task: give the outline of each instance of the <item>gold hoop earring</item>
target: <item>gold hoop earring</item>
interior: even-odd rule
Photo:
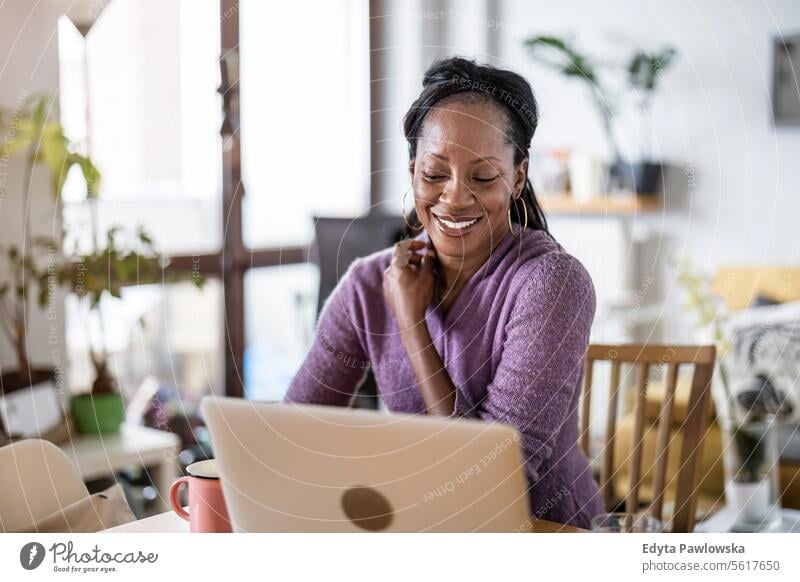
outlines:
[[[405,210],[405,203],[406,197],[411,188],[405,191],[401,200],[402,216],[405,223],[408,228],[413,231],[417,232],[423,230],[424,226],[420,225],[419,227],[415,227],[410,224],[406,215]]]
[[[516,198],[512,195],[507,215],[508,224],[512,235],[518,238],[521,238],[522,234],[527,228],[528,224],[528,220],[527,205],[525,201],[522,197]],[[511,208],[512,204],[517,210],[517,202],[522,201],[523,209],[524,223],[521,228],[519,235],[515,235],[511,218]]]

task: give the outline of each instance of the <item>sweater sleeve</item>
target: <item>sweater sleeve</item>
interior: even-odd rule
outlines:
[[[514,426],[521,434],[523,452],[529,475],[533,482],[538,481],[540,464],[553,454],[554,442],[568,414],[581,379],[590,330],[596,308],[595,291],[589,275],[578,260],[562,251],[544,257],[532,271],[516,299],[507,324],[501,359],[495,375],[487,390],[487,397],[479,414],[483,419],[500,421]]]
[[[312,345],[301,367],[292,381],[285,397],[284,402],[349,406],[369,366],[367,355],[357,330],[358,284],[357,261],[346,272],[322,307]]]

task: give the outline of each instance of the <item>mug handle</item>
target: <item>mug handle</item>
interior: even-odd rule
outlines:
[[[189,476],[183,476],[174,481],[170,489],[169,496],[170,504],[177,515],[187,521],[189,521],[190,517],[189,513],[185,511],[180,502],[178,496],[179,491],[182,484],[186,483],[188,487],[189,480]]]

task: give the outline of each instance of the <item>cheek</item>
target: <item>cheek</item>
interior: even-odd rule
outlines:
[[[506,220],[506,216],[508,209],[508,203],[510,196],[506,193],[504,189],[500,189],[482,198],[482,202],[486,213],[492,222],[497,222]]]
[[[422,210],[435,204],[438,196],[441,191],[441,187],[437,190],[435,185],[426,182],[421,178],[414,181],[413,187],[414,203],[418,211]]]

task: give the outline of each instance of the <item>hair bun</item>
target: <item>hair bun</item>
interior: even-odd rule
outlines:
[[[432,85],[448,83],[453,83],[453,79],[475,79],[478,75],[479,68],[475,61],[459,57],[440,59],[432,64],[425,73],[423,77],[423,89]]]

